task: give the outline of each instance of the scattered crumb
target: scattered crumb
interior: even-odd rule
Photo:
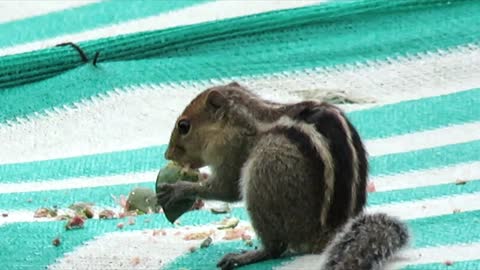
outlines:
[[[247,240],[243,242],[246,244],[244,245],[251,247],[253,246],[253,241],[251,240]]]
[[[115,216],[115,212],[111,210],[107,209],[102,210],[99,214],[99,218],[102,219],[113,219]]]
[[[67,221],[66,226],[65,226],[67,230],[74,229],[83,228],[84,224],[84,220],[79,215],[75,215],[74,217]]]
[[[461,211],[461,209],[455,208],[453,211],[453,213],[460,213]]]
[[[185,235],[183,239],[188,241],[189,240],[199,240],[204,239],[208,237],[213,234],[213,231],[209,231],[207,232],[198,232],[190,233],[186,235]]]
[[[189,248],[189,251],[192,253],[196,251],[197,249],[197,247],[193,246]]]
[[[456,186],[457,185],[464,185],[468,182],[466,180],[458,179],[455,181]]]
[[[140,264],[140,258],[138,257],[134,257],[132,260],[132,265],[136,266],[136,265]]]
[[[124,223],[118,223],[117,226],[118,229],[123,229],[124,225]]]
[[[250,240],[253,238],[251,236],[245,233],[244,232],[241,236],[241,239],[244,241]]]
[[[228,205],[229,204],[226,204],[219,207],[213,208],[210,209],[213,214],[225,214],[230,212],[231,210]]]
[[[209,235],[205,240],[203,240],[200,246],[202,248],[206,248],[211,245],[212,241],[212,239]]]
[[[369,181],[367,185],[367,192],[371,193],[376,192],[376,188],[374,183],[375,182]]]
[[[226,233],[223,238],[225,240],[233,240],[241,238],[242,236],[245,232],[245,228],[237,228],[235,229],[228,229],[226,232]]]
[[[453,261],[449,260],[445,260],[447,261],[444,261],[444,264],[448,266],[449,266],[453,265]]]
[[[58,237],[52,240],[52,244],[55,246],[59,246],[61,243],[60,239]]]
[[[198,201],[197,199],[193,205],[192,204],[191,210],[198,210],[204,207],[204,203],[203,200],[198,199]]]
[[[40,208],[36,210],[34,214],[34,218],[50,218],[55,217],[57,216],[57,212],[56,209],[45,208],[44,206],[44,208]]]
[[[130,225],[134,225],[135,223],[135,219],[132,217],[130,217],[128,223]]]
[[[167,234],[166,231],[162,230],[153,230],[152,234],[153,236],[157,236],[161,234],[163,236],[165,236]]]
[[[8,217],[8,213],[2,213],[2,217]]]
[[[235,218],[230,218],[222,221],[221,224],[224,225],[217,228],[221,230],[226,229],[235,228],[239,223],[239,219]]]

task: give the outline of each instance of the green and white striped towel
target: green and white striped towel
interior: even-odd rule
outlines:
[[[63,2],[39,1],[0,2],[0,214],[0,269],[212,269],[224,253],[247,248],[241,240],[226,241],[217,235],[212,246],[190,253],[190,249],[202,240],[187,241],[182,238],[187,232],[211,230],[225,215],[214,215],[207,209],[189,212],[180,218],[181,225],[170,225],[162,214],[139,216],[131,226],[128,219],[87,220],[84,229],[65,231],[65,221],[32,218],[36,208],[57,206],[61,210],[76,202],[94,202],[97,209],[118,207],[111,196],[126,195],[135,186],[153,187],[158,169],[165,165],[163,153],[176,117],[191,98],[209,86],[236,80],[265,97],[280,101],[295,101],[307,98],[323,98],[332,93],[348,97],[340,106],[345,109],[363,137],[370,155],[371,178],[378,192],[369,194],[368,211],[384,211],[406,220],[413,234],[412,244],[389,269],[480,269],[480,0],[433,0],[259,1],[186,1],[107,1],[83,0]],[[262,262],[241,269],[314,269],[320,259],[319,254]],[[233,205],[232,214],[248,225],[247,214],[241,203]],[[75,42],[85,51],[87,61],[71,46],[54,46],[65,42]],[[62,243],[57,247],[51,243],[58,236]],[[97,51],[99,55],[96,67],[91,63]],[[126,224],[123,229],[116,228],[119,221]],[[167,235],[152,233],[161,228]],[[458,180],[466,181],[465,185],[455,185]]]

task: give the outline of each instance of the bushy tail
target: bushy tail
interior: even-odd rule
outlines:
[[[348,270],[352,269],[361,270],[378,270],[382,269],[387,261],[392,258],[395,253],[405,246],[406,246],[409,240],[409,234],[406,225],[399,220],[395,218],[382,213],[374,214],[362,214],[346,224],[342,232],[339,233],[326,251],[326,261],[322,270]]]

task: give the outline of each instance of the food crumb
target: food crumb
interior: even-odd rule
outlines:
[[[208,237],[213,234],[213,231],[209,231],[207,232],[198,232],[190,233],[186,235],[185,235],[183,239],[188,241],[189,240],[199,240],[204,239]]]
[[[119,229],[123,229],[124,225],[123,223],[118,223],[116,227]]]
[[[449,266],[453,265],[453,261],[449,260],[447,260],[443,263],[448,266]]]
[[[243,237],[241,236],[245,234],[245,229],[243,228],[238,228],[234,229],[228,229],[225,234],[223,238],[225,240],[233,240]]]
[[[66,224],[66,229],[68,230],[72,229],[83,228],[84,225],[84,221],[79,215],[75,215],[74,217],[69,220],[68,221]]]
[[[99,214],[99,219],[112,219],[116,216],[115,215],[114,211],[106,209],[104,210],[102,210]]]
[[[453,213],[460,213],[461,211],[461,209],[455,208],[453,211]]]
[[[212,239],[210,236],[208,237],[204,240],[202,242],[200,246],[202,248],[206,248],[211,245],[212,241]]]
[[[55,246],[59,246],[61,243],[60,239],[58,237],[52,240],[52,244]]]
[[[193,246],[189,248],[189,250],[192,254],[193,253],[197,250],[197,247]]]
[[[2,217],[8,217],[8,213],[2,213]]]
[[[375,182],[369,181],[367,185],[367,192],[371,193],[376,192],[376,188],[374,183]]]
[[[457,179],[455,182],[456,185],[464,185],[468,182],[465,180],[461,179]]]
[[[133,266],[140,264],[140,258],[138,257],[134,257],[132,260],[132,265],[135,265]]]

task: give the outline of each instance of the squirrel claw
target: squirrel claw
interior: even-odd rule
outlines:
[[[240,266],[239,263],[237,259],[240,254],[236,253],[228,253],[230,254],[226,254],[217,264],[217,267],[221,268],[223,270],[230,270]]]

